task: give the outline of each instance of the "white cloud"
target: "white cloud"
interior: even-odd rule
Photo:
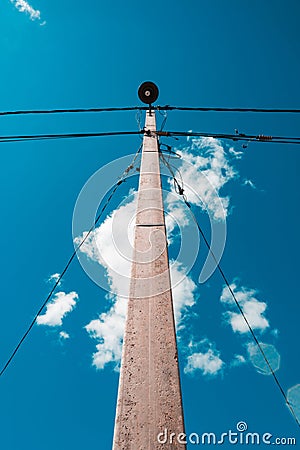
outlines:
[[[252,328],[255,329],[264,330],[269,327],[269,323],[267,319],[263,315],[266,309],[267,305],[254,299],[255,300],[248,301],[243,307],[243,312]],[[229,312],[229,318],[232,328],[234,332],[245,333],[249,331],[249,329],[246,323],[241,314],[237,313]]]
[[[59,335],[62,340],[66,340],[70,338],[70,336],[67,332],[63,331],[60,331]]]
[[[182,327],[184,327],[183,320],[187,312],[188,308],[192,307],[195,303],[195,294],[197,287],[192,278],[186,275],[186,268],[177,261],[170,264],[170,273],[174,306],[175,322],[178,330]]]
[[[237,151],[232,147],[230,147],[228,151],[232,155],[237,159],[241,159],[243,156],[244,152],[242,151]]]
[[[59,280],[60,276],[60,274],[59,273],[55,273],[51,275],[50,276],[47,281],[49,283],[54,283],[54,284]],[[57,286],[60,286],[61,285],[61,281],[60,281]]]
[[[254,183],[249,179],[245,179],[243,183],[244,186],[248,186],[252,188],[253,189],[257,189]]]
[[[49,281],[53,281],[57,282],[60,277],[60,274],[59,273],[55,273],[53,274],[49,277]]]
[[[103,222],[103,223],[92,232],[80,249],[81,252],[86,254],[88,258],[103,266],[106,270],[108,282],[111,292],[117,295],[124,296],[128,296],[133,245],[134,227],[134,223],[133,218],[135,217],[137,197],[136,192],[134,192],[130,201],[112,212]],[[74,240],[75,244],[79,244],[85,236],[86,232]]]
[[[206,349],[195,351],[187,357],[187,363],[184,369],[185,373],[193,374],[199,370],[205,375],[215,376],[222,373],[225,365],[224,361],[220,357],[220,352],[215,349],[212,343],[205,339],[197,344],[191,343],[189,345],[190,349],[197,348],[206,347]]]
[[[113,302],[111,309],[107,312],[100,315],[98,319],[91,321],[85,328],[91,336],[100,341],[96,346],[97,351],[93,354],[93,364],[101,370],[108,363],[112,362],[118,367],[121,355],[122,342],[125,322],[127,299],[129,288],[132,253],[132,247],[134,232],[134,218],[136,209],[137,193],[131,190],[132,200],[112,212],[99,227],[97,227],[82,246],[80,250],[92,260],[102,265],[106,270],[110,291],[113,295],[109,296]],[[187,311],[195,302],[194,294],[196,286],[191,277],[187,276],[185,267],[177,261],[171,261],[170,268],[171,281],[173,288],[173,295],[175,318],[177,326],[183,327],[183,319]],[[169,234],[172,233],[175,223],[170,221],[168,228]],[[169,197],[173,215],[177,214],[178,206],[176,213]],[[84,234],[79,238],[75,239],[77,245],[84,236]],[[184,221],[184,216],[179,217]]]
[[[207,210],[215,220],[224,220],[229,212],[229,208],[230,200],[228,196],[223,196],[221,192],[222,188],[231,180],[237,177],[238,174],[231,164],[231,160],[240,157],[240,152],[234,154],[232,149],[226,150],[217,139],[208,137],[206,138],[192,138],[188,139],[189,146],[176,152],[182,156],[181,163],[178,167],[182,178],[185,191],[188,201],[197,205],[204,210]]]
[[[265,315],[267,304],[257,299],[257,291],[253,289],[249,289],[245,287],[237,287],[236,283],[232,283],[230,286],[252,329],[261,333],[265,332],[270,326],[269,322]],[[226,285],[223,289],[220,300],[228,309],[224,314],[225,319],[231,326],[233,331],[242,334],[249,333],[249,329],[244,319],[240,313],[230,311],[237,308],[230,292]],[[257,344],[251,341],[246,343],[247,355],[247,361],[243,355],[235,355],[234,359],[231,363],[231,367],[239,366],[249,361],[252,363],[258,372],[267,375],[271,373],[269,368]],[[260,342],[260,345],[271,367],[275,372],[280,366],[280,356],[274,345]],[[278,329],[270,330],[272,335],[276,337],[278,333]]]
[[[115,369],[118,369],[121,357],[123,336],[124,332],[126,312],[127,308],[127,298],[117,297],[113,305],[109,311],[101,314],[98,319],[91,321],[85,328],[91,337],[100,342],[96,346],[97,351],[93,355],[93,365],[99,369],[103,369],[107,363],[115,363]]]
[[[168,245],[171,245],[174,240],[173,232],[177,224],[181,228],[189,225],[189,218],[187,214],[187,208],[185,204],[181,201],[179,201],[177,196],[172,193],[168,193],[165,199],[165,209],[167,214],[165,216],[165,221],[168,240]]]
[[[267,307],[267,304],[258,300],[255,296],[258,293],[254,290],[248,289],[244,287],[238,288],[236,284],[232,283],[230,286],[246,317],[253,330],[265,331],[270,326],[268,321],[264,315]],[[229,311],[224,313],[224,317],[231,326],[234,332],[245,333],[249,332],[249,329],[244,319],[240,313]],[[233,299],[227,286],[226,285],[223,289],[220,300],[225,305],[230,308],[236,307]]]
[[[112,300],[112,306],[107,312],[100,314],[99,318],[92,321],[85,327],[90,336],[97,340],[96,351],[93,355],[93,363],[97,368],[102,369],[109,363],[113,363],[118,368],[121,355],[122,342],[125,323],[127,297],[129,289],[132,248],[134,232],[134,217],[136,209],[137,193],[131,190],[132,199],[128,198],[128,203],[122,205],[108,216],[101,225],[97,227],[80,249],[90,259],[105,267],[109,287],[112,294],[108,297]],[[229,198],[220,195],[220,191],[226,183],[238,175],[229,161],[238,155],[230,156],[216,139],[211,138],[195,139],[189,138],[189,147],[179,152],[182,156],[180,170],[183,180],[188,200],[202,207],[203,210],[208,209],[216,220],[224,219],[229,210]],[[196,286],[191,277],[185,274],[186,268],[179,262],[170,261],[171,280],[173,288],[173,294],[175,317],[177,331],[183,328],[190,308],[194,305]],[[165,217],[169,243],[172,243],[172,235],[176,222],[182,227],[188,226],[189,222],[184,205],[176,200],[173,194],[168,194],[164,203],[169,214]],[[215,358],[211,357],[213,350],[209,349],[207,353],[190,359],[190,365],[194,359],[206,359],[210,371],[221,370],[223,363],[214,352]],[[84,234],[74,240],[76,244],[80,244]],[[190,151],[200,151],[202,155],[194,156]],[[200,198],[195,192],[200,194]]]
[[[93,365],[99,369],[103,369],[107,363],[113,363],[116,370],[118,370],[121,357],[123,337],[125,325],[127,306],[127,298],[116,296],[113,300],[114,302],[109,311],[101,314],[98,319],[92,320],[85,328],[91,337],[99,341],[96,346],[96,351],[93,355]],[[177,328],[184,327],[183,320],[187,312],[187,309],[195,303],[194,293],[196,286],[192,279],[186,276],[183,281],[175,286],[173,290],[173,297],[175,317]],[[175,285],[182,276],[184,268],[177,262],[171,266],[171,283]]]
[[[98,341],[96,347],[96,351],[93,355],[93,365],[99,369],[103,369],[107,363],[113,363],[118,370],[121,357],[122,344],[125,322],[127,303],[127,297],[129,289],[131,263],[132,255],[132,247],[134,228],[132,219],[135,215],[137,198],[136,193],[131,190],[132,198],[129,202],[115,210],[106,218],[102,224],[93,231],[80,250],[92,260],[105,267],[107,279],[111,294],[107,296],[113,303],[109,311],[100,314],[99,318],[92,321],[84,327],[91,337]],[[74,240],[78,245],[84,235]]]
[[[78,298],[78,294],[75,292],[66,293],[64,292],[57,292],[54,296],[52,301],[46,306],[46,310],[45,314],[39,315],[37,318],[37,325],[62,326],[62,320],[66,315],[68,313],[72,311],[76,305],[76,302]]]
[[[234,354],[234,359],[231,361],[230,366],[233,367],[238,367],[244,364],[246,364],[246,359],[243,355],[237,354],[235,356]]]
[[[41,19],[41,15],[40,11],[33,8],[27,1],[23,0],[10,0],[12,4],[14,4],[18,11],[28,14],[31,20],[39,20]]]

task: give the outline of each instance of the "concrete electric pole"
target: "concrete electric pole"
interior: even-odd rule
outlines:
[[[151,82],[142,84],[139,90],[139,95],[142,100],[150,105],[149,111],[147,111],[145,129],[152,132],[144,135],[136,217],[133,257],[130,288],[120,376],[113,445],[113,450],[129,450],[186,449],[185,444],[179,442],[183,440],[184,425],[173,308],[163,203],[162,196],[159,155],[155,113],[150,106],[158,97],[158,88]]]

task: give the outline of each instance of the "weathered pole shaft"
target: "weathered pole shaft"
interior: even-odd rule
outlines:
[[[161,184],[159,156],[157,135],[144,136],[141,168],[140,175],[130,290],[124,339],[115,426],[113,450],[129,450],[186,449],[185,445],[177,441],[183,439],[184,426],[173,307],[163,204]],[[146,130],[156,131],[155,113],[146,114]],[[167,429],[168,439],[165,443],[165,431]],[[170,438],[171,432],[176,434]],[[158,438],[159,433],[164,433]]]

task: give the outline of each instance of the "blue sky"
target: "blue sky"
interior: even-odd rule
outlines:
[[[151,6],[140,2],[50,1],[29,2],[41,15],[34,20],[25,12],[18,11],[15,4],[7,0],[2,5],[0,16],[1,74],[0,94],[1,110],[138,105],[137,88],[146,78],[155,81],[160,88],[159,104],[206,106],[299,108],[299,5],[297,1],[225,1],[152,2]],[[72,214],[77,197],[84,184],[95,171],[112,160],[135,152],[140,144],[138,136],[109,138],[1,144],[2,276],[0,346],[0,358],[3,363],[50,289],[47,280],[53,273],[60,272],[73,249],[72,236]],[[59,290],[78,293],[79,300],[74,311],[65,317],[62,328],[35,326],[9,369],[1,379],[1,447],[10,450],[80,449],[84,447],[111,448],[118,375],[110,365],[99,371],[91,365],[95,344],[83,327],[109,307],[104,291],[91,281],[76,260]],[[231,214],[227,218],[228,234],[222,265],[230,281],[238,277],[240,285],[257,291],[257,298],[268,305],[266,315],[272,330],[278,330],[278,337],[267,330],[261,340],[275,345],[281,356],[281,367],[277,374],[286,390],[300,382],[299,347],[298,256],[299,252],[298,217],[299,192],[298,181],[299,151],[295,146],[252,143],[245,152],[242,159],[230,161],[239,175],[225,184],[221,195],[230,197]],[[251,431],[268,432],[280,437],[300,435],[271,377],[258,374],[250,363],[231,369],[230,364],[235,354],[246,355],[245,337],[226,324],[223,314],[226,310],[220,301],[223,283],[216,272],[206,284],[197,286],[195,303],[185,333],[199,341],[205,337],[215,344],[225,365],[223,371],[215,376],[204,376],[200,370],[184,374],[187,346],[181,346],[181,367],[184,410],[187,432],[224,432],[235,427],[238,421],[246,421]],[[172,112],[168,115],[167,129],[233,133],[234,129],[251,134],[299,136],[299,118],[295,115],[270,115]],[[135,113],[115,113],[98,115],[1,117],[1,134],[122,130],[136,130]],[[61,328],[70,334],[70,339],[59,339]],[[256,190],[242,184],[248,178],[255,184]],[[197,210],[197,215],[207,229],[206,217]],[[191,272],[196,284],[199,266]],[[187,145],[184,139],[175,144],[181,149]],[[127,192],[121,189],[120,198]]]

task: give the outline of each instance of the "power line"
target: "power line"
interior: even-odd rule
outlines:
[[[222,107],[183,107],[171,106],[167,105],[162,107],[156,107],[156,109],[169,110],[185,111],[204,112],[244,112],[267,113],[300,113],[300,109],[290,109],[268,108],[238,108],[232,107],[234,108]],[[152,108],[155,109],[155,107]]]
[[[249,142],[254,141],[254,142],[277,143],[300,144],[300,137],[273,136],[262,135],[250,135],[242,133],[235,134],[221,133],[193,132],[195,131],[188,132],[184,131],[159,131],[155,133],[159,136],[166,137],[212,137],[218,139],[226,139],[234,141],[245,141]],[[151,132],[146,130],[145,133],[151,134]]]
[[[81,138],[104,137],[111,136],[140,135],[144,134],[149,135],[155,135],[163,137],[212,137],[218,139],[225,139],[237,141],[273,143],[300,144],[300,137],[275,136],[257,135],[250,135],[242,133],[235,134],[221,133],[196,132],[192,131],[191,132],[181,131],[158,131],[154,132],[143,129],[145,130],[133,131],[98,132],[76,133],[42,134],[40,135],[18,135],[0,136],[0,143],[32,141],[47,140]]]
[[[133,106],[129,107],[117,107],[95,108],[76,108],[54,109],[21,110],[9,111],[0,111],[0,116],[29,115],[37,114],[42,115],[48,114],[81,113],[92,113],[113,112],[117,112],[143,110],[148,110],[149,106]],[[162,106],[156,105],[158,106],[151,106],[151,109],[159,111],[179,111],[202,112],[237,112],[242,113],[246,112],[261,113],[300,113],[300,109],[269,108],[257,108],[213,107],[186,107],[166,105]]]
[[[212,256],[223,279],[235,303],[247,326],[251,334],[269,369],[272,375],[275,382],[281,393],[284,398],[285,402],[294,418],[298,426],[300,427],[300,423],[295,412],[293,407],[289,401],[286,394],[283,389],[281,384],[270,363],[264,351],[253,330],[242,308],[239,303],[233,290],[223,270],[217,260],[213,252],[210,247],[209,243],[192,210],[190,205],[184,197],[185,203],[191,212],[194,221],[208,249]]]
[[[242,308],[239,303],[233,290],[223,270],[217,260],[213,252],[210,247],[209,243],[192,210],[191,211],[191,206],[184,197],[184,202],[190,210],[194,221],[208,249],[212,256],[223,279],[235,303],[247,326],[251,334],[269,369],[272,375],[275,382],[281,393],[284,398],[285,402],[293,416],[298,426],[300,427],[300,423],[295,412],[293,407],[289,401],[276,374],[275,373],[265,353],[252,328]]]
[[[0,376],[2,376],[12,361],[23,342],[29,334],[35,323],[37,318],[45,307],[55,291],[72,262],[75,257],[77,253],[85,242],[101,219],[102,215],[106,209],[115,193],[120,185],[127,179],[128,173],[132,170],[137,157],[141,150],[142,146],[141,145],[135,155],[131,164],[124,171],[120,178],[111,192],[101,210],[95,220],[92,226],[89,230],[85,236],[75,249],[57,280],[47,297],[35,315],[33,319],[27,329],[24,333],[11,354],[9,358],[5,364],[0,372]]]
[[[248,328],[268,367],[273,377],[276,384],[285,400],[285,402],[293,416],[298,426],[300,427],[300,423],[295,412],[293,407],[289,401],[266,355],[251,326],[232,288],[229,282],[214,253],[211,248],[209,243],[196,217],[191,208],[191,204],[187,200],[184,191],[183,187],[178,181],[175,176],[174,172],[162,154],[162,158],[166,166],[169,170],[172,176],[174,183],[176,192],[182,197],[184,202],[189,209],[191,213],[193,219],[207,247],[209,252],[213,258],[216,265],[236,305],[246,324]]]
[[[30,135],[20,135],[0,136],[0,143],[13,142],[35,141],[42,140],[60,139],[81,138],[100,137],[113,136],[136,135],[142,134],[145,132],[142,130],[140,131],[128,131],[106,132],[99,132],[77,133],[70,133],[52,134]]]
[[[24,110],[8,111],[4,111],[0,112],[0,116],[24,115],[38,114],[42,115],[47,114],[51,114],[74,113],[92,113],[126,111],[143,110],[147,110],[147,107],[139,107],[119,107],[97,108],[79,108],[69,109],[71,108],[65,109],[52,109],[48,110],[44,109],[38,110]]]

